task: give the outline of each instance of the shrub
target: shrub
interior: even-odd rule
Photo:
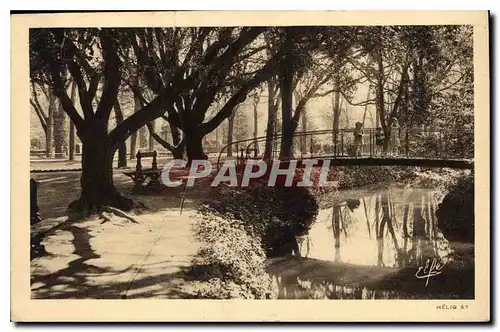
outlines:
[[[197,216],[197,223],[195,227],[195,234],[202,244],[195,266],[191,272],[198,280],[190,291],[198,298],[268,298],[271,293],[271,280],[265,269],[267,256],[290,254],[293,250],[298,251],[296,236],[304,234],[308,230],[318,211],[318,207],[313,196],[305,188],[268,187],[255,182],[252,186],[245,188],[235,188],[223,186],[214,189],[212,197],[213,201],[200,206]]]
[[[474,243],[474,182],[473,171],[468,175],[461,178],[456,182],[452,184],[448,187],[448,192],[439,207],[436,213],[438,220],[438,226],[442,231],[445,237],[450,241]]]
[[[203,207],[201,213],[214,212],[226,218],[233,218],[242,221],[245,228],[252,236],[260,238],[267,255],[271,256],[280,255],[293,249],[296,236],[302,235],[307,231],[317,215],[318,206],[314,197],[307,189],[299,187],[268,187],[258,182],[249,187],[243,188],[221,187],[214,193],[215,201]],[[293,248],[287,247],[289,244]]]
[[[242,221],[234,218],[223,217],[218,213],[212,210],[207,210],[206,206],[202,205],[195,231],[195,235],[203,244],[198,254],[198,258],[190,274],[197,276],[201,280],[195,283],[193,292],[199,298],[266,298],[270,293],[270,280],[265,270],[265,256],[259,238],[251,235],[245,228]]]

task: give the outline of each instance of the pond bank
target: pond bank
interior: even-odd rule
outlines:
[[[459,178],[471,172],[466,170],[462,171],[444,168],[399,167],[387,166],[374,166],[370,167],[364,166],[352,166],[348,167],[336,167],[331,169],[328,178],[333,180],[337,179],[339,181],[338,190],[349,189],[353,189],[362,187],[367,188],[375,188],[384,186],[388,184],[398,184],[423,188],[434,188]]]

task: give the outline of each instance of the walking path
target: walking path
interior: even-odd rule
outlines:
[[[149,297],[162,298],[176,298],[183,297],[179,287],[184,284],[183,272],[189,266],[199,247],[192,237],[192,216],[195,211],[191,210],[179,215],[179,211],[158,212],[140,215],[136,217],[138,225],[120,217],[116,217],[105,223],[97,219],[64,223],[47,234],[43,241],[48,255],[31,260],[31,280],[32,298],[145,298]]]

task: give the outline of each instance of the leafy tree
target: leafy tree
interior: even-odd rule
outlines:
[[[340,90],[340,72],[345,60],[352,53],[352,28],[348,27],[287,27],[278,31],[275,38],[281,39],[285,52],[283,60],[281,61],[278,75],[282,102],[282,137],[280,151],[280,158],[292,158],[293,136],[297,128],[301,114],[305,108],[308,101],[312,98],[324,96],[319,90],[334,79],[334,90]],[[293,94],[298,88],[300,98],[293,108]]]
[[[357,36],[357,43],[363,56],[349,62],[362,74],[374,89],[375,97],[357,105],[375,104],[378,121],[383,129],[386,137],[386,149],[390,138],[390,118],[395,117],[408,126],[430,122],[436,118],[436,102],[448,91],[471,75],[472,53],[472,36],[470,28],[454,26],[381,26],[361,28]],[[354,105],[349,98],[345,98],[349,103]]]
[[[121,77],[120,67],[121,63],[119,52],[120,39],[116,29],[30,29],[30,72],[32,81],[48,85],[61,104],[64,111],[71,119],[83,144],[82,159],[82,174],[81,179],[82,191],[80,199],[70,204],[71,211],[80,212],[90,212],[98,210],[104,205],[111,205],[125,209],[131,209],[134,203],[120,194],[113,185],[113,176],[112,165],[114,153],[127,136],[131,134],[130,126],[124,126],[125,120],[108,134],[108,124],[111,112],[116,103]],[[66,84],[69,76],[76,83],[79,99],[79,111],[68,95]],[[94,103],[100,83],[102,87],[98,102]],[[127,129],[128,135],[120,134]]]
[[[48,85],[72,121],[83,144],[82,159],[82,194],[79,200],[71,204],[71,209],[78,211],[97,211],[104,205],[110,205],[124,209],[132,209],[133,202],[119,193],[113,185],[112,161],[115,152],[125,140],[139,129],[166,113],[168,121],[183,132],[189,160],[203,157],[202,138],[218,126],[231,115],[235,107],[246,99],[248,93],[272,75],[279,60],[279,56],[263,63],[259,54],[263,50],[262,41],[258,38],[266,28],[216,28],[94,29],[30,29],[30,68],[32,81]],[[116,104],[119,88],[122,81],[126,82],[143,106],[110,131],[108,127],[110,115]],[[212,102],[227,92],[228,85],[232,92],[224,106],[209,120],[205,122],[205,115]],[[79,108],[71,101],[65,85],[69,78],[76,82],[78,94]],[[148,101],[144,89],[139,89],[139,82],[145,82],[153,95]],[[136,66],[129,66],[129,59],[134,59]],[[256,66],[250,64],[252,59],[256,59]],[[249,65],[242,65],[245,59]]]
[[[278,62],[279,56],[263,63],[261,53],[265,49],[259,36],[266,30],[260,27],[244,28],[222,27],[224,28],[168,28],[128,29],[127,37],[138,63],[138,71],[149,88],[156,96],[154,101],[159,100],[165,106],[168,121],[183,132],[188,160],[206,158],[202,144],[204,136],[217,128],[225,119],[229,118],[237,105],[244,101],[249,93],[272,75]],[[206,119],[209,107],[222,96],[227,96],[227,102],[212,118]],[[134,87],[134,92],[143,98],[140,89]]]

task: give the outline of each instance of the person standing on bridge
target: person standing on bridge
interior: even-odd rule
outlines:
[[[358,122],[355,123],[354,136],[354,151],[355,157],[361,156],[361,153],[363,141],[363,134],[362,123],[358,121]]]
[[[391,124],[391,130],[390,134],[391,142],[391,153],[394,157],[399,155],[400,144],[400,140],[399,136],[400,132],[400,126],[397,119],[398,118],[392,117]]]

